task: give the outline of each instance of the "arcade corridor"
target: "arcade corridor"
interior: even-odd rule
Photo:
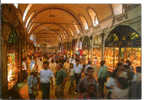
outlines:
[[[7,99],[22,99],[26,100],[31,99],[82,99],[86,98],[91,99],[103,98],[110,99],[137,99],[141,99],[141,26],[141,4],[1,4],[1,10],[2,14],[1,18],[2,28],[1,26],[2,31],[0,35],[1,41],[1,54],[0,63],[2,67],[0,67],[0,97]]]

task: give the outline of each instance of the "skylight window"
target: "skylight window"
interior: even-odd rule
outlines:
[[[80,17],[82,22],[85,29],[86,30],[88,30],[88,25],[86,20],[85,17],[81,16]]]
[[[88,8],[88,12],[90,16],[94,27],[98,25],[99,23],[97,16],[94,10],[90,8],[89,10]]]

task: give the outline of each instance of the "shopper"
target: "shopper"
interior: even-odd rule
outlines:
[[[128,90],[129,92],[128,83],[128,79],[125,78],[125,74],[124,77],[121,76],[117,78],[116,83],[117,81],[116,85],[117,84],[115,87],[113,87],[111,95],[111,99],[128,99]]]
[[[117,86],[116,81],[116,74],[114,73],[109,73],[109,78],[108,76],[107,80],[105,84],[106,89],[107,87],[107,93],[106,98],[111,99],[111,97],[112,89]]]
[[[88,61],[88,63],[85,67],[85,71],[84,69],[85,74],[87,74],[87,71],[88,67],[91,67],[91,61]]]
[[[69,94],[73,94],[74,93],[75,85],[74,83],[75,79],[74,73],[73,64],[70,64],[70,68],[69,73],[70,80],[68,81],[70,81]]]
[[[63,68],[63,64],[61,63],[60,62],[57,66],[57,70],[56,74],[55,78],[56,76],[56,87],[55,92],[56,98],[63,99],[64,97],[64,89],[66,81],[66,79],[67,75]]]
[[[87,94],[90,94],[90,98],[96,98],[97,94],[97,92],[98,88],[97,83],[93,76],[94,70],[92,67],[88,67],[87,70],[87,74],[84,79],[81,80],[78,87],[79,87],[79,92],[81,96],[86,97]],[[90,88],[92,87],[90,87],[91,83],[94,88],[93,91],[94,89],[94,94],[93,92]]]
[[[56,73],[56,63],[52,58],[52,60],[49,65],[50,70],[54,73]]]
[[[49,63],[46,61],[44,62],[43,63],[43,67],[44,69],[40,71],[40,86],[42,93],[42,98],[45,99],[49,99],[50,95],[49,97],[50,93],[50,88],[51,82],[53,86],[53,79],[52,81],[53,76],[54,76],[52,71],[49,69],[48,68]]]
[[[126,65],[129,66],[130,70],[133,71],[134,71],[131,61],[127,60],[126,61]]]
[[[141,86],[142,88],[141,83],[142,85],[141,80],[141,67],[139,66],[137,67],[136,68],[136,73],[132,82],[129,88],[129,99],[141,99],[141,95],[142,97],[141,92]]]
[[[22,62],[22,71],[23,81],[27,79],[27,67],[26,62],[26,58],[24,58]]]
[[[124,68],[125,70],[123,63],[119,62],[118,61],[116,68],[113,72],[114,77],[115,76],[119,73],[118,72],[123,70]]]
[[[38,89],[38,80],[37,73],[35,72],[31,72],[29,77],[28,78],[28,82],[27,80],[28,85],[28,89],[29,97],[31,100],[36,98]]]
[[[104,84],[106,81],[108,75],[107,66],[105,65],[105,61],[104,60],[100,62],[100,66],[101,64],[98,74],[98,80],[101,94],[101,95],[104,99]]]
[[[135,74],[134,71],[129,67],[131,66],[125,65],[124,66],[125,70],[127,73],[129,84],[131,84]]]
[[[78,86],[78,84],[81,78],[81,74],[83,71],[83,69],[82,64],[81,66],[79,59],[78,61],[77,59],[76,64],[74,64],[74,71],[76,83],[76,86]],[[76,88],[76,92],[78,92],[77,87]]]
[[[67,73],[69,73],[69,71],[70,65],[69,60],[66,60],[65,64],[64,62],[64,68]]]
[[[30,65],[30,70],[31,72],[36,70],[36,64],[37,66],[36,61],[35,59],[32,55]]]

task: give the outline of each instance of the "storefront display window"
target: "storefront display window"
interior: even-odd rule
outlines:
[[[12,88],[13,88],[13,87],[16,83],[18,79],[18,70],[16,62],[16,53],[12,52],[14,53],[8,53],[8,65],[7,63],[8,71],[8,77],[7,75],[8,83],[8,90]]]
[[[108,66],[113,66],[110,68],[115,68],[117,63],[120,62],[124,62],[124,64],[126,60],[130,60],[132,64],[134,71],[137,66],[141,66],[141,38],[140,33],[138,33],[133,29],[129,26],[125,25],[120,25],[116,27],[110,32],[110,33],[108,37],[105,42],[105,52],[104,56]]]

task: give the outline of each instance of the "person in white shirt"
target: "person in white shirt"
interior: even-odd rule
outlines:
[[[71,58],[71,63],[74,64],[76,63],[76,61],[74,57]]]
[[[79,60],[75,61],[78,63],[74,64],[73,68],[74,66],[73,70],[74,68],[74,73],[76,82],[76,86],[78,86],[78,84],[81,78],[81,74],[83,70],[83,69],[82,65],[81,65]],[[76,91],[77,93],[77,90]]]
[[[46,60],[43,64],[44,69],[40,71],[40,86],[42,93],[43,100],[44,99],[49,99],[50,87],[51,82],[53,86],[53,82],[52,78],[54,77],[53,73],[49,68],[48,70],[48,66],[49,64]]]
[[[72,63],[72,57],[69,57],[69,63]]]
[[[35,70],[36,63],[33,57],[32,56],[30,66],[30,70],[31,72]]]

